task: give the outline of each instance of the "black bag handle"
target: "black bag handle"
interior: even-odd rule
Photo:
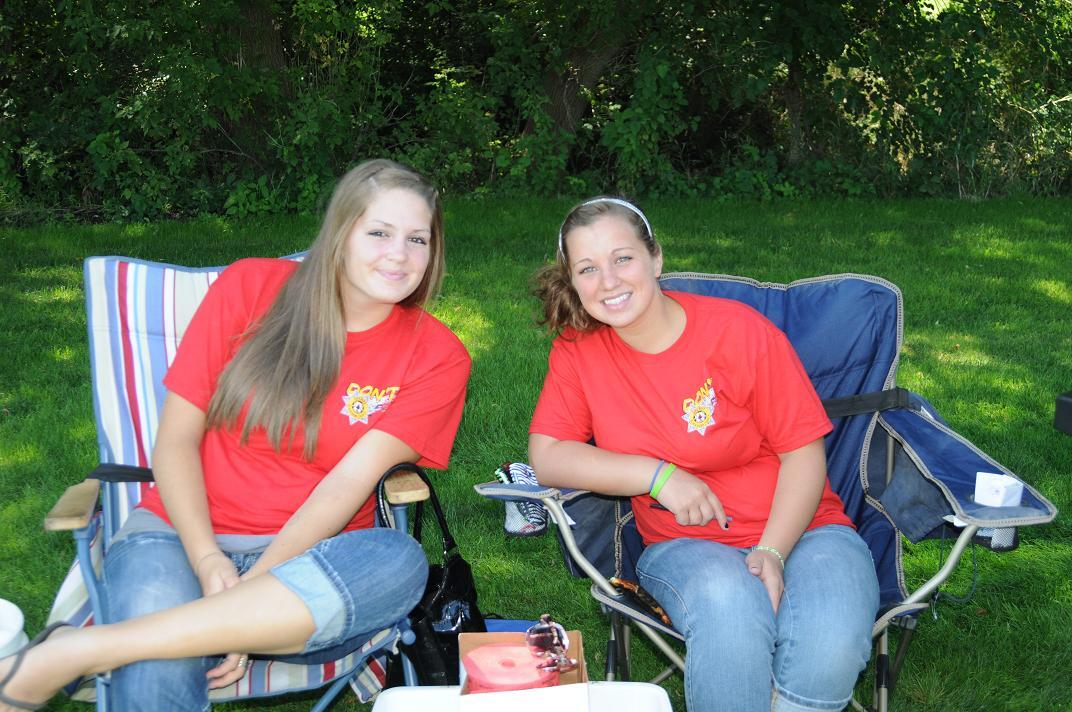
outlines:
[[[457,544],[449,530],[441,504],[428,476],[422,468],[413,463],[401,463],[392,467],[382,476],[377,485],[377,515],[381,523],[385,524],[389,521],[388,517],[389,505],[386,495],[385,486],[386,480],[392,475],[398,472],[407,471],[412,472],[419,476],[429,489],[429,497],[437,524],[441,533],[444,561],[457,549]],[[413,519],[413,536],[418,542],[422,541],[423,502],[417,502]]]

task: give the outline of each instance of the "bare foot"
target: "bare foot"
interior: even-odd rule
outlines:
[[[64,627],[57,629],[44,641],[26,653],[16,674],[0,691],[6,698],[28,705],[42,704],[51,698],[66,684],[80,675],[79,666],[72,663],[69,649],[75,638],[79,638],[79,632],[76,628]],[[14,664],[17,657],[13,655],[0,660],[0,681],[6,677]],[[18,712],[21,708],[8,705],[0,701],[0,712]]]

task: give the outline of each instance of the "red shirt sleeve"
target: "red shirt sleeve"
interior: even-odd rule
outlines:
[[[397,437],[418,452],[420,456],[419,465],[440,469],[446,469],[455,436],[464,410],[465,392],[472,362],[463,345],[449,329],[429,315],[425,313],[421,318],[427,321],[427,327],[418,342],[412,368],[408,370],[399,390],[399,395],[373,428]]]
[[[164,379],[165,387],[206,412],[221,372],[242,343],[242,338],[252,324],[264,314],[271,305],[281,285],[293,272],[298,264],[280,260],[270,260],[282,266],[270,272],[256,267],[256,263],[266,260],[247,259],[239,261],[226,268],[210,287],[183,334],[175,358]]]
[[[764,320],[765,332],[765,347],[756,357],[752,411],[758,429],[775,453],[786,453],[803,446],[829,433],[832,429],[832,425],[806,372],[790,342],[783,332]]]
[[[561,440],[588,441],[593,435],[592,417],[587,398],[583,390],[580,377],[575,366],[572,351],[572,342],[560,336],[553,343],[549,357],[548,371],[528,432],[546,435]]]

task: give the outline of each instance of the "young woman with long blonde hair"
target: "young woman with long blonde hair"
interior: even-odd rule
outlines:
[[[153,456],[156,484],[118,534],[103,565],[111,624],[79,629],[59,626],[0,664],[0,710],[38,708],[66,683],[85,675],[111,670],[114,706],[122,711],[208,709],[208,689],[232,684],[244,675],[249,654],[345,654],[363,639],[404,616],[419,600],[428,572],[421,547],[402,532],[374,527],[374,488],[383,471],[404,460],[445,468],[462,412],[471,359],[457,337],[422,308],[438,289],[444,270],[442,215],[438,193],[420,174],[389,160],[372,160],[355,167],[338,182],[318,235],[303,260],[245,259],[227,268],[210,289],[189,326],[164,382],[168,388]]]

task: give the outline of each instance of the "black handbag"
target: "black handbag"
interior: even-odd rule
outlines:
[[[386,479],[397,471],[412,471],[428,485],[434,519],[441,531],[443,562],[430,564],[428,581],[421,600],[408,617],[416,639],[412,644],[401,644],[402,650],[414,665],[420,685],[455,685],[459,683],[459,661],[458,634],[462,632],[486,632],[486,624],[478,606],[476,585],[469,565],[461,555],[449,530],[440,502],[426,473],[418,465],[403,463],[390,469],[379,482],[377,489],[377,515],[381,525],[391,521],[389,508],[384,489]],[[417,541],[421,542],[424,502],[417,502],[414,508],[412,534]],[[388,662],[388,686],[402,682],[399,661],[393,656]]]

